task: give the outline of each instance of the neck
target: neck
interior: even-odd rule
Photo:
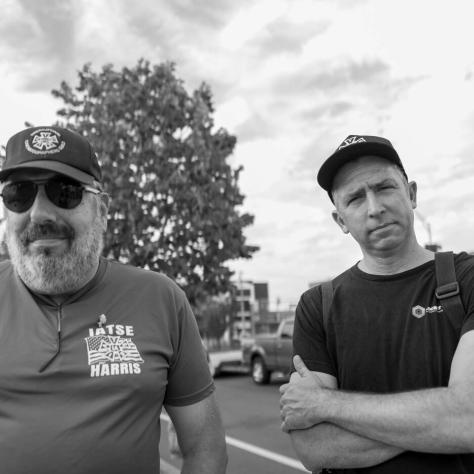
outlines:
[[[95,266],[91,267],[89,271],[85,273],[83,277],[72,286],[62,293],[57,293],[43,292],[30,288],[33,291],[53,301],[57,305],[61,305],[72,296],[78,293],[84,288],[92,281],[96,274],[98,270],[99,266],[99,261]]]
[[[396,249],[389,251],[374,253],[369,253],[363,250],[363,258],[358,265],[359,269],[367,273],[383,275],[397,274],[411,269],[434,259],[434,253],[420,246],[417,242],[404,250]]]

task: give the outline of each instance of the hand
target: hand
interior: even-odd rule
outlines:
[[[281,397],[280,402],[280,413],[282,422],[281,427],[283,431],[288,432],[292,430],[309,428],[322,421],[316,414],[316,409],[318,408],[321,391],[325,391],[322,381],[307,368],[300,356],[295,355],[293,359],[294,366],[296,370],[291,376],[288,384],[284,384],[280,388]]]

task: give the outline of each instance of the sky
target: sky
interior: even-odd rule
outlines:
[[[237,146],[229,160],[233,167],[243,166],[239,187],[246,197],[242,211],[255,215],[254,225],[245,229],[247,243],[261,247],[252,259],[228,262],[238,278],[268,283],[271,309],[290,309],[311,283],[336,276],[361,258],[361,252],[350,236],[344,235],[331,218],[332,204],[315,179],[320,165],[349,134],[382,135],[391,141],[401,157],[410,180],[418,183],[418,204],[415,227],[421,245],[432,241],[441,245],[443,250],[474,251],[474,30],[472,23],[474,8],[471,0],[338,0],[134,0],[1,0],[0,35],[0,144],[4,144],[12,134],[24,128],[24,124],[47,125],[56,121],[61,103],[50,94],[64,80],[73,86],[78,83],[77,72],[88,62],[96,72],[109,62],[117,69],[134,66],[141,57],[155,64],[172,60],[189,93],[205,82],[211,87],[215,108],[215,125],[237,136]]]

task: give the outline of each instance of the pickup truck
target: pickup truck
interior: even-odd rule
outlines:
[[[233,349],[221,351],[208,352],[208,362],[212,377],[216,377],[225,372],[239,372],[246,371],[242,364],[242,353],[241,349]]]
[[[281,372],[285,374],[289,374],[291,369],[292,360],[292,342],[294,318],[288,318],[281,321],[276,332],[264,334],[258,334],[252,339],[247,341],[242,344],[242,357],[244,365],[250,368],[250,373],[255,384],[265,384],[269,383],[272,372]]]

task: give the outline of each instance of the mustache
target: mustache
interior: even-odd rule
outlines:
[[[51,222],[45,222],[47,223],[35,224],[30,223],[20,235],[20,240],[24,246],[31,242],[36,240],[48,238],[60,238],[73,239],[75,234],[72,228],[63,225],[59,225],[55,223]]]

